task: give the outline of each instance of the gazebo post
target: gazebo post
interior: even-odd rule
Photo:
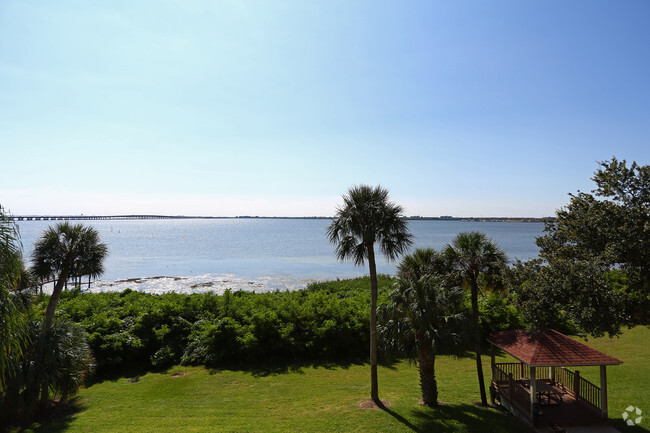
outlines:
[[[493,344],[490,344],[491,364],[491,383],[494,382],[494,377],[495,359],[495,348]]]
[[[555,383],[555,366],[549,366],[549,377],[551,381],[551,384],[554,385]]]
[[[535,422],[535,415],[534,411],[536,400],[536,367],[532,366],[529,366],[530,376],[529,378],[530,382],[530,418],[534,425]]]
[[[491,372],[490,388],[489,386],[491,399],[492,404],[496,404],[495,396],[494,383],[495,361],[495,348],[493,344],[490,344],[491,363],[490,374]]]
[[[601,398],[601,410],[603,418],[608,419],[607,394],[607,386],[606,369],[606,365],[600,365],[600,378],[601,392],[600,396]]]

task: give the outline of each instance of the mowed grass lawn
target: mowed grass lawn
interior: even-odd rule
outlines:
[[[138,382],[130,383],[128,377],[98,383],[82,390],[77,400],[79,411],[67,419],[34,426],[21,431],[30,432],[207,432],[413,432],[529,432],[528,428],[508,414],[494,408],[477,407],[473,402],[479,400],[473,359],[439,356],[436,363],[441,406],[435,410],[418,405],[420,397],[417,368],[405,363],[379,369],[380,396],[392,404],[388,410],[358,408],[358,403],[367,399],[369,392],[369,368],[366,364],[346,367],[304,367],[281,372],[216,371],[198,367],[175,367],[163,373],[150,373],[142,376]],[[608,368],[610,403],[610,418],[621,431],[646,432],[650,422],[650,330],[639,327],[628,331],[619,339],[589,339],[588,344],[623,360],[626,364]],[[645,415],[640,428],[629,428],[622,422],[621,414],[629,404],[641,408]],[[598,370],[582,368],[580,372],[598,382]],[[485,356],[486,378],[489,378],[489,358]]]

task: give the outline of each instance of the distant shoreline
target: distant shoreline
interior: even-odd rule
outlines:
[[[318,220],[325,219],[332,219],[332,217],[320,216],[313,216],[293,217],[285,216],[281,217],[267,216],[237,216],[233,217],[217,216],[151,215],[15,215],[11,217],[14,221],[58,221],[81,220],[148,220],[171,219],[301,219],[299,220],[308,219]],[[405,220],[414,221],[452,221],[475,222],[531,222],[536,223],[553,221],[556,217],[464,217],[442,216],[437,217],[417,216],[408,216]]]

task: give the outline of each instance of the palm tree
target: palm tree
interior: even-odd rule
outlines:
[[[44,325],[44,330],[48,331],[51,327],[57,303],[66,282],[69,278],[83,275],[100,276],[103,272],[103,262],[107,254],[107,246],[99,241],[99,233],[92,227],[86,227],[80,224],[74,225],[64,222],[48,228],[36,242],[32,258],[32,267],[34,274],[41,278],[54,277],[56,282],[47,307]]]
[[[404,257],[398,268],[398,279],[393,290],[389,296],[389,303],[384,312],[388,318],[382,328],[382,334],[390,339],[387,346],[417,360],[420,376],[420,385],[424,405],[434,407],[438,405],[438,392],[435,374],[435,364],[436,346],[445,341],[448,345],[450,340],[458,340],[458,327],[463,315],[459,313],[464,293],[461,287],[449,285],[445,275],[447,272],[442,255],[433,249],[420,249]]]
[[[374,187],[359,185],[349,189],[347,195],[343,196],[344,205],[337,208],[337,213],[328,227],[327,232],[330,242],[336,244],[336,254],[339,260],[351,259],[358,267],[368,261],[371,287],[370,332],[371,395],[371,399],[378,407],[382,405],[378,395],[377,366],[377,307],[378,287],[374,247],[376,243],[387,260],[394,260],[408,249],[412,242],[412,238],[403,215],[402,207],[389,201],[388,191],[380,186]]]
[[[489,277],[496,275],[507,261],[506,254],[495,242],[482,232],[474,231],[458,234],[449,245],[445,247],[444,254],[456,270],[456,274],[460,281],[471,290],[471,309],[474,332],[474,345],[478,378],[482,405],[487,405],[487,401],[481,359],[481,334],[479,324],[478,297],[479,287],[478,281],[480,274]]]
[[[0,388],[4,388],[5,382],[12,373],[15,362],[22,354],[23,346],[27,338],[27,323],[18,298],[14,296],[15,291],[21,286],[21,278],[23,274],[22,251],[18,229],[9,215],[4,210],[0,205]]]
[[[29,327],[30,339],[25,348],[25,356],[16,362],[16,372],[10,379],[0,398],[0,413],[4,412],[5,420],[0,414],[0,421],[6,422],[18,415],[28,418],[40,402],[41,408],[45,408],[50,395],[64,400],[74,395],[83,384],[89,372],[93,369],[94,365],[87,339],[87,334],[82,326],[66,320],[55,320],[50,330],[45,332],[42,322],[33,320]]]

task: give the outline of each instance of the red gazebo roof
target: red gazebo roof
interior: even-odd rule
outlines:
[[[489,342],[505,351],[522,362],[531,366],[578,366],[601,365],[613,365],[622,364],[622,361],[601,352],[554,330],[547,330],[539,332],[530,332],[525,330],[502,331],[488,337]]]

